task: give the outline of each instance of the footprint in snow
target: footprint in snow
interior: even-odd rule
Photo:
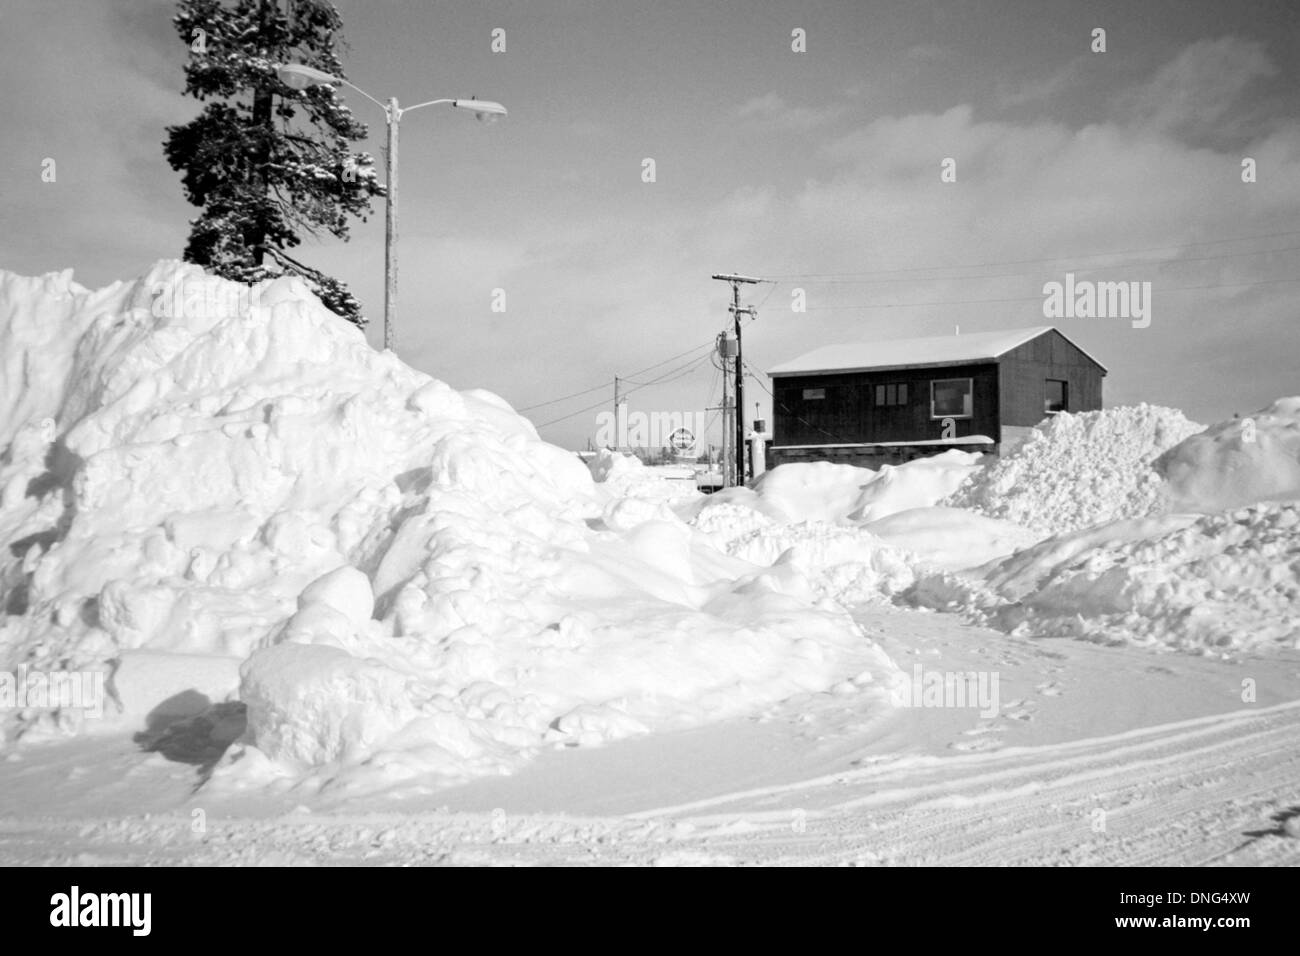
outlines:
[[[984,752],[1001,748],[1004,744],[998,737],[980,736],[966,741],[957,741],[949,744],[950,749],[965,752]],[[971,733],[976,731],[967,731]]]

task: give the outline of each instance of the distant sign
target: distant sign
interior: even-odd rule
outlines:
[[[687,452],[693,450],[696,444],[696,438],[693,432],[689,428],[681,427],[673,431],[670,435],[668,441],[669,446],[674,450],[678,452]]]

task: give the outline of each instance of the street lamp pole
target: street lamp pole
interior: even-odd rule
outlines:
[[[397,265],[396,247],[398,223],[397,215],[398,163],[398,134],[401,111],[396,98],[391,97],[387,107],[387,176],[385,230],[385,285],[384,308],[384,350],[395,352],[395,316],[397,289]]]
[[[313,85],[346,85],[377,105],[385,112],[387,124],[387,175],[385,221],[385,286],[384,349],[395,351],[395,332],[397,285],[397,250],[398,214],[397,209],[399,124],[403,113],[427,106],[447,104],[454,108],[470,111],[481,121],[492,122],[508,114],[506,108],[497,102],[475,99],[443,98],[426,101],[403,109],[395,96],[384,103],[349,81],[301,64],[280,64],[276,69],[279,80],[297,91]]]

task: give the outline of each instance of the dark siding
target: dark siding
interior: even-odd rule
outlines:
[[[774,446],[916,441],[942,438],[943,420],[930,418],[930,382],[937,379],[970,377],[973,381],[973,418],[955,420],[955,436],[983,435],[999,441],[999,378],[996,364],[987,364],[820,375],[779,377],[774,380]],[[875,384],[907,384],[909,401],[903,406],[877,407],[874,400]],[[826,388],[825,400],[803,400],[802,395],[805,388]]]
[[[1000,387],[1003,418],[1001,424],[1015,426],[1034,426],[1045,417],[1044,398],[1047,379],[1059,379],[1068,382],[1067,412],[1095,411],[1102,407],[1102,380],[1105,374],[1095,362],[1056,331],[1050,331],[1005,354],[1000,361]]]

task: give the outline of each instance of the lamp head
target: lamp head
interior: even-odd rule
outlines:
[[[471,111],[480,122],[493,123],[506,116],[508,111],[502,104],[492,101],[471,99],[457,99],[452,101],[452,107]]]
[[[320,70],[305,65],[294,63],[276,65],[277,75],[281,82],[293,89],[300,90],[305,89],[310,86],[323,85],[339,85],[342,81],[338,78]]]

